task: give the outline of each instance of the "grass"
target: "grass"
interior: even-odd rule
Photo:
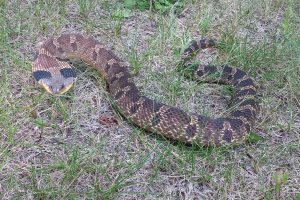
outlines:
[[[297,0],[283,1],[242,1],[230,0],[221,2],[199,1],[184,1],[175,7],[169,6],[160,9],[140,10],[140,4],[124,8],[124,1],[86,0],[23,1],[19,0],[8,1],[2,0],[0,4],[0,137],[0,199],[7,199],[273,199],[299,199],[300,160],[299,156],[300,142],[299,138],[300,126],[300,59],[299,16],[300,4]],[[187,80],[174,67],[180,62],[180,49],[188,44],[191,39],[205,37],[217,38],[221,44],[218,49],[203,51],[196,57],[204,62],[239,66],[253,76],[260,86],[261,111],[250,138],[243,145],[214,148],[202,148],[168,140],[153,133],[147,133],[124,120],[113,110],[104,82],[96,71],[76,62],[77,67],[78,80],[74,88],[65,95],[57,97],[49,95],[38,86],[31,74],[31,65],[38,43],[53,35],[57,35],[64,32],[84,32],[97,38],[124,60],[129,62],[131,71],[135,74],[135,81],[143,93],[152,98],[188,111],[201,113],[211,116],[218,116],[225,112],[230,92],[227,87]],[[118,119],[119,124],[114,126],[103,126],[98,121],[104,114]]]

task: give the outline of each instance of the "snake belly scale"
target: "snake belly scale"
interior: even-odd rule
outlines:
[[[215,46],[215,41],[206,39],[196,41],[192,41],[189,47],[184,51],[183,58],[183,66],[187,69],[192,69],[191,73],[195,79],[200,80],[213,76],[216,81],[232,85],[235,91],[231,101],[231,110],[226,116],[218,118],[210,118],[206,116],[193,113],[189,113],[177,108],[150,99],[142,95],[133,81],[127,65],[111,51],[107,49],[99,42],[95,39],[81,34],[63,34],[59,36],[50,38],[43,43],[38,49],[36,58],[32,64],[32,68],[34,77],[49,93],[56,94],[60,94],[68,91],[75,81],[75,74],[72,68],[65,60],[70,58],[74,58],[82,60],[94,68],[98,69],[108,84],[109,93],[123,116],[138,126],[143,128],[148,131],[158,133],[169,138],[187,143],[194,143],[200,145],[219,145],[231,143],[241,143],[249,133],[254,123],[259,107],[257,96],[257,88],[253,79],[240,69],[226,65],[219,66],[207,65],[199,65],[195,67],[188,63],[193,53],[201,49]]]

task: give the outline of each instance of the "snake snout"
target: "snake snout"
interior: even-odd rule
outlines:
[[[47,91],[51,94],[62,94],[67,92],[73,85],[75,81],[75,78],[73,77],[66,78],[60,75],[55,75],[57,76],[53,76],[49,79],[44,79],[42,83],[42,84]]]
[[[73,81],[67,82],[63,81],[65,82],[58,82],[60,83],[55,82],[51,85],[49,86],[50,92],[50,93],[55,94],[61,94],[65,93],[72,87],[74,82]]]
[[[64,88],[63,84],[62,86],[56,87],[51,87],[51,89],[54,95],[55,94],[61,94],[63,89],[64,89]]]

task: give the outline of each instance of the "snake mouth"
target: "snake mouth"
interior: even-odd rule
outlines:
[[[73,85],[73,83],[71,83],[71,84],[67,86],[63,86],[60,90],[53,94],[63,94],[70,90],[70,89]]]

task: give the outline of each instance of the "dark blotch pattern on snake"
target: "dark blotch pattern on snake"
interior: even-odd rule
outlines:
[[[200,145],[219,145],[233,142],[237,143],[242,142],[249,133],[254,122],[258,111],[257,90],[253,79],[240,69],[226,65],[218,66],[189,64],[192,56],[197,50],[215,46],[215,41],[205,39],[191,42],[190,46],[184,51],[183,58],[183,65],[187,71],[191,74],[194,79],[201,80],[207,79],[216,82],[224,83],[232,85],[235,92],[231,101],[231,108],[229,112],[226,116],[218,118],[211,118],[201,115],[186,112],[175,107],[172,107],[150,99],[141,95],[138,89],[132,80],[128,67],[113,53],[96,40],[90,37],[79,34],[63,34],[59,36],[51,38],[44,42],[38,50],[37,57],[32,65],[34,78],[50,93],[55,94],[60,94],[69,90],[75,80],[75,74],[70,65],[64,60],[72,58],[80,59],[99,70],[107,82],[110,94],[122,115],[135,124],[151,132],[155,132],[172,139],[189,143],[194,143]]]

